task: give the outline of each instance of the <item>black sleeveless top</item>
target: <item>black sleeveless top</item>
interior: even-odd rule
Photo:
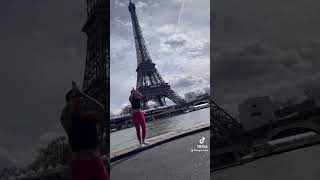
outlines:
[[[132,109],[140,109],[141,107],[141,103],[140,99],[132,98],[132,100],[131,105]]]
[[[97,147],[98,139],[98,134],[96,125],[96,121],[88,116],[84,118],[82,118],[75,116],[73,119],[71,132],[69,136],[69,142],[71,146],[72,151],[74,152],[78,152],[82,150],[87,150],[94,149]]]

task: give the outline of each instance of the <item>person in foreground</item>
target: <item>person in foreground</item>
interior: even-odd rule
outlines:
[[[75,82],[73,80],[72,85],[72,90],[69,91],[66,96],[66,100],[67,104],[64,108],[60,119],[63,127],[67,133],[72,152],[71,170],[72,180],[109,180],[109,176],[104,165],[102,160],[100,158],[99,137],[99,133],[102,133],[103,125],[104,114],[104,110],[103,106],[97,101],[80,91]]]
[[[132,110],[132,122],[136,129],[136,132],[137,138],[141,146],[147,145],[148,143],[149,142],[145,141],[146,133],[146,127],[144,115],[142,111],[141,110],[141,101],[143,98],[142,94],[137,91],[133,88],[131,91],[131,96],[130,94],[129,100],[131,104]],[[140,128],[141,126],[142,132],[142,136],[141,138]]]

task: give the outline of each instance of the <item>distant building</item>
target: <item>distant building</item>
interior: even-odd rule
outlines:
[[[186,102],[190,102],[196,100],[197,97],[195,92],[188,92],[190,93],[186,93],[185,96],[185,100]]]
[[[263,96],[265,97],[261,97],[249,98],[243,101],[239,104],[239,118],[240,122],[245,130],[250,130],[261,127],[262,126],[270,123],[275,120],[274,113],[274,107],[270,97],[268,96]]]

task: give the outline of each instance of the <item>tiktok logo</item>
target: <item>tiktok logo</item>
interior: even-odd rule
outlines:
[[[202,137],[199,141],[200,144],[203,144],[205,140],[205,137]]]
[[[191,149],[191,152],[208,152],[208,145],[205,145],[204,143],[206,138],[204,137],[202,137],[199,141],[200,145],[196,145],[197,148]]]

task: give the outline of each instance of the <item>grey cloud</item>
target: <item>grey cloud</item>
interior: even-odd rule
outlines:
[[[204,89],[208,88],[210,85],[206,78],[201,77],[188,75],[189,76],[175,76],[170,78],[171,85],[174,90],[179,92],[180,95],[184,97],[184,94],[188,92],[204,92]]]
[[[212,75],[211,82],[214,88],[211,88],[217,102],[235,115],[237,112],[237,107],[238,103],[248,97],[263,95],[269,95],[275,100],[288,97],[296,97],[300,100],[304,98],[303,92],[305,88],[316,86],[314,82],[320,79],[318,69],[320,64],[317,60],[319,57],[319,38],[318,34],[320,27],[318,22],[319,12],[315,7],[315,2],[310,0],[302,2],[278,1],[259,2],[250,0],[241,2],[241,4],[231,0],[215,2],[213,20],[214,28],[210,30],[214,40],[211,50],[212,57],[211,68]]]
[[[172,85],[179,88],[179,87],[186,88],[193,85],[198,81],[194,79],[190,76],[186,76],[188,77],[184,77],[176,80]]]
[[[169,46],[169,48],[179,48],[184,46],[186,42],[186,40],[182,39],[171,39],[166,41],[163,43]]]
[[[158,2],[156,2],[152,4],[151,7],[159,7],[161,4]]]
[[[148,7],[148,4],[142,1],[139,1],[135,2],[136,7],[139,8],[143,8]]]
[[[216,58],[215,56],[215,61],[213,66],[214,78],[218,80],[228,81],[232,80],[237,81],[241,79],[244,80],[254,78],[265,75],[266,73],[274,68],[274,60],[275,56],[273,56],[273,52],[265,47],[255,43],[248,46],[240,47],[236,48],[238,49],[230,50],[230,49],[220,53]]]
[[[307,68],[314,69],[311,67],[315,64],[310,63],[307,59],[303,59],[296,51],[292,50],[285,50],[278,48],[274,48],[263,46],[258,45],[255,43],[253,43],[248,46],[236,46],[237,48],[231,48],[225,52],[221,52],[215,56],[215,61],[213,64],[214,78],[218,80],[232,80],[236,81],[241,80],[250,80],[262,78],[264,76],[270,76],[270,73],[276,73],[279,71],[291,74],[294,70],[296,74],[297,73],[301,73]]]
[[[273,0],[269,1],[261,2],[249,0],[243,1],[239,4],[234,1],[229,0],[227,1],[220,1],[215,2],[214,11],[216,15],[213,21],[215,25],[215,30],[219,35],[215,36],[215,41],[233,41],[235,42],[240,41],[264,40],[277,45],[297,45],[297,42],[305,39],[312,39],[317,36],[312,36],[318,33],[320,28],[318,23],[319,11],[315,9],[320,3],[312,0],[308,0],[303,2],[297,1],[293,2],[288,0],[280,1]],[[227,22],[228,26],[223,25]]]
[[[119,0],[115,0],[114,2],[116,6],[125,7],[128,5],[124,3]],[[112,0],[112,2],[113,2],[113,1]]]

